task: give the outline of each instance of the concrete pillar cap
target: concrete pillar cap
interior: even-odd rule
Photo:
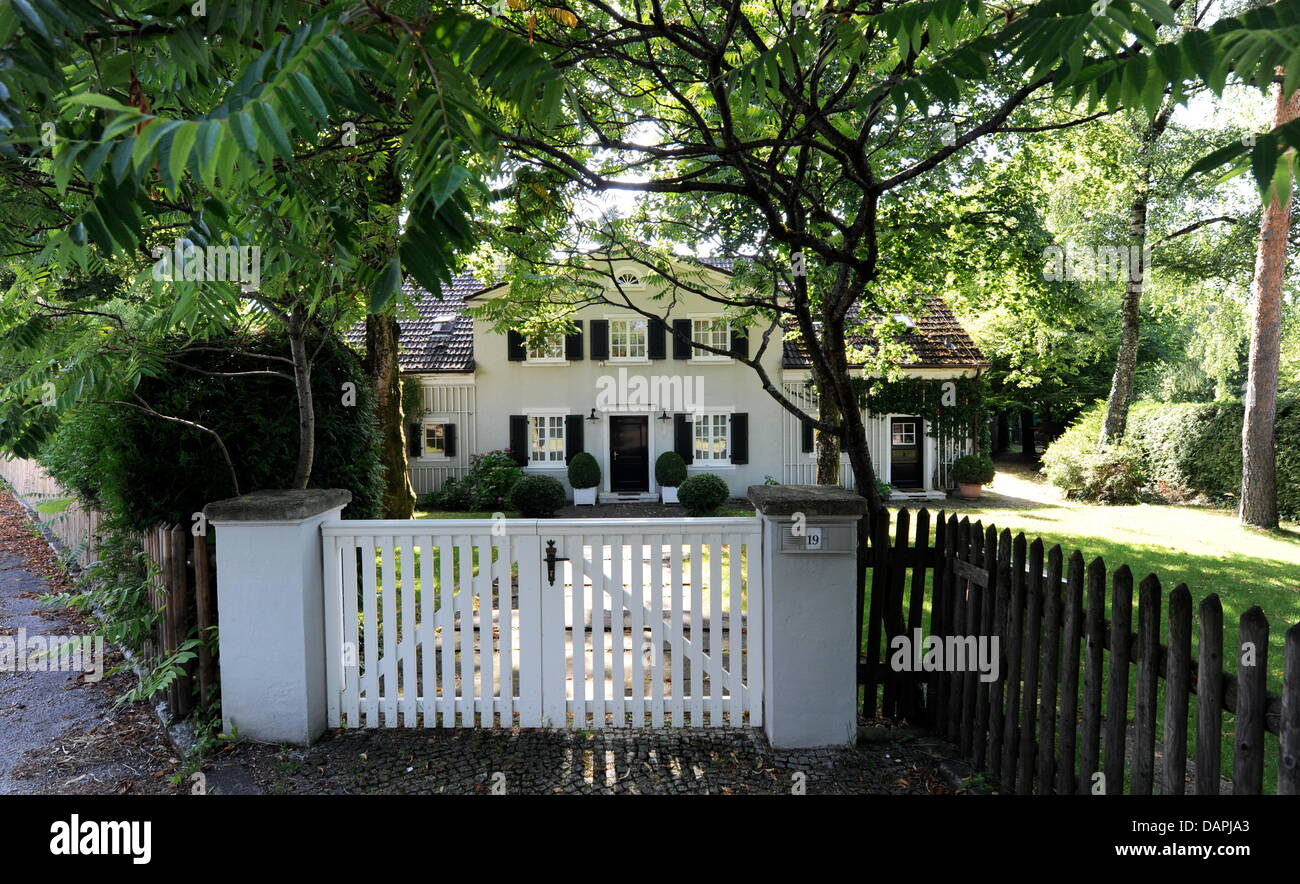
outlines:
[[[808,485],[755,485],[748,488],[748,497],[759,513],[765,516],[790,516],[801,512],[805,517],[821,516],[861,516],[867,513],[868,500],[855,493],[838,486]]]
[[[348,504],[352,498],[351,492],[343,489],[275,489],[258,491],[238,497],[226,499],[207,504],[202,512],[209,522],[272,521],[301,521]]]

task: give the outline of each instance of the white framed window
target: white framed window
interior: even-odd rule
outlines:
[[[448,432],[446,422],[424,424],[424,439],[423,456],[438,459],[445,459],[449,456],[447,452],[448,442]]]
[[[646,319],[610,319],[609,324],[609,354],[611,360],[644,360],[648,358],[648,325]]]
[[[916,424],[913,422],[894,422],[892,430],[892,444],[896,446],[907,446],[916,444]]]
[[[730,322],[724,318],[714,316],[712,317],[692,317],[692,342],[724,350],[730,350]],[[731,357],[703,350],[693,350],[691,356],[692,360],[725,360]]]
[[[730,413],[699,413],[694,416],[693,441],[693,455],[695,465],[714,465],[730,463]]]
[[[565,426],[566,414],[529,414],[529,465],[539,467],[563,467],[565,463],[566,441]]]
[[[526,343],[526,361],[537,363],[552,363],[565,361],[565,340],[561,336],[550,340],[540,341],[536,347],[531,341]]]

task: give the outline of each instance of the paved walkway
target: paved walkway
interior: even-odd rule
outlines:
[[[68,793],[75,794],[173,791],[165,776],[174,768],[173,751],[158,720],[141,703],[113,709],[113,699],[131,685],[125,673],[96,682],[87,681],[80,672],[9,671],[15,667],[0,666],[0,794]],[[7,491],[0,490],[0,636],[51,636],[84,635],[92,631],[89,623],[62,610],[51,610],[39,601],[39,595],[68,589],[67,581],[46,541],[32,529],[25,510]],[[122,662],[106,645],[105,670]]]

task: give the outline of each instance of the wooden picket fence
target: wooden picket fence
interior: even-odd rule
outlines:
[[[207,637],[216,622],[215,553],[204,537],[193,537],[185,526],[159,525],[138,535],[142,550],[152,563],[149,596],[150,609],[159,616],[152,637],[146,640],[142,650],[145,660],[158,660],[174,654],[191,634]],[[41,527],[54,537],[81,569],[87,568],[99,558],[95,540],[102,518],[99,511],[84,505],[46,473],[35,460],[0,458],[0,474],[28,506],[40,512],[40,504],[50,501],[70,501],[66,507],[41,519]],[[163,693],[174,718],[184,718],[194,707],[194,681],[198,683],[198,699],[204,704],[217,693],[217,665],[208,641],[198,647],[198,658],[186,665],[184,674],[171,683]]]
[[[142,546],[153,565],[149,594],[151,608],[159,617],[153,636],[146,644],[144,652],[147,659],[162,659],[174,654],[191,635],[209,637],[216,620],[215,575],[215,551],[206,541],[206,537],[194,537],[185,526],[160,525],[142,535]],[[217,687],[217,666],[209,641],[203,641],[197,648],[197,659],[185,664],[183,673],[168,685],[165,692],[169,708],[176,718],[185,718],[194,707],[196,680],[198,684],[198,700],[204,705],[215,694]]]
[[[1199,655],[1192,655],[1192,596],[1185,584],[1169,592],[1167,643],[1161,643],[1161,607],[1167,600],[1154,573],[1139,581],[1135,619],[1133,574],[1125,564],[1110,573],[1110,616],[1107,620],[1107,566],[1099,557],[1086,564],[1081,551],[1066,556],[1059,545],[1045,551],[1043,541],[939,512],[930,546],[930,512],[897,510],[892,545],[889,514],[883,510],[872,519],[871,571],[863,600],[866,648],[858,669],[865,715],[928,724],[958,746],[963,756],[1009,793],[1123,793],[1148,794],[1181,794],[1187,790],[1189,760],[1195,766],[1191,792],[1217,795],[1223,774],[1229,774],[1234,795],[1263,792],[1268,744],[1276,745],[1278,794],[1300,794],[1300,623],[1286,631],[1283,695],[1267,692],[1269,623],[1258,606],[1243,613],[1231,659],[1254,661],[1230,674],[1221,669],[1225,654],[1223,608],[1216,594],[1199,604]],[[934,636],[955,650],[959,638],[998,639],[999,675],[987,683],[973,670],[904,671],[889,664],[894,637]],[[1235,715],[1231,770],[1221,769],[1223,714]],[[1190,702],[1195,697],[1195,758],[1188,759]],[[1158,771],[1156,748],[1158,712],[1162,701],[1164,715]]]

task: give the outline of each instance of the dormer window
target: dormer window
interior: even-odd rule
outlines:
[[[894,314],[893,319],[905,327],[910,330],[915,328],[915,321],[911,316],[904,314]]]
[[[448,335],[452,332],[456,318],[456,314],[442,314],[434,317],[431,322],[431,334],[438,336],[443,336]]]

